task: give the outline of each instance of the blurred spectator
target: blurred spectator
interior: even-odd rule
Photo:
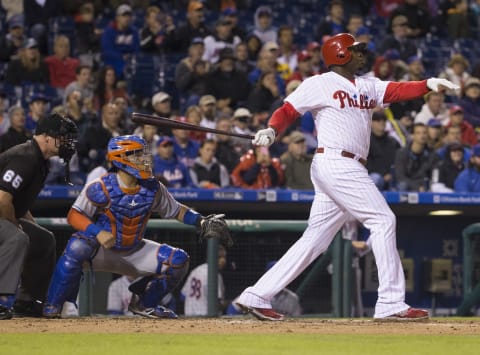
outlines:
[[[26,27],[29,28],[30,35],[37,41],[40,51],[43,55],[47,54],[47,38],[49,27],[49,20],[61,15],[64,7],[64,1],[58,0],[23,0],[23,5]]]
[[[360,28],[364,27],[364,19],[362,15],[357,13],[352,13],[348,18],[348,20],[346,26],[346,32],[350,33],[352,36],[357,37],[357,33]]]
[[[248,79],[251,85],[257,85],[261,77],[264,73],[271,72],[275,72],[275,81],[279,91],[282,96],[285,92],[285,84],[284,80],[280,74],[277,67],[276,54],[272,53],[278,50],[278,45],[272,42],[270,42],[265,44],[259,54],[255,69],[251,71],[248,75]]]
[[[184,188],[193,186],[187,167],[179,161],[174,153],[172,138],[165,136],[161,136],[157,143],[157,148],[153,163],[153,172],[155,176],[163,178],[168,188]]]
[[[325,70],[324,65],[322,59],[321,49],[321,45],[317,42],[313,41],[309,43],[308,44],[306,48],[306,49],[311,57],[311,63],[313,72],[316,73],[320,74],[321,73]]]
[[[8,114],[9,118],[10,126],[7,131],[0,136],[0,153],[3,152],[16,145],[23,143],[32,138],[32,134],[26,130],[25,126],[26,120],[24,111],[22,107],[18,106],[12,106],[9,110]]]
[[[451,143],[446,148],[445,158],[439,161],[432,174],[431,187],[432,192],[448,193],[454,191],[454,183],[459,173],[464,170],[465,166],[464,159],[464,151],[462,145],[457,143]]]
[[[450,126],[445,128],[446,131],[443,137],[443,145],[437,150],[437,154],[443,161],[446,157],[446,150],[449,145],[454,143],[461,144],[461,128],[458,126]],[[466,147],[462,145],[464,152],[463,156],[464,162],[468,162],[469,158],[470,158],[471,154],[470,148]]]
[[[476,144],[472,149],[472,154],[467,168],[460,172],[456,179],[454,183],[454,188],[455,192],[474,193],[480,193],[480,144]]]
[[[461,130],[461,144],[471,147],[477,143],[477,138],[473,126],[469,123],[464,120],[464,112],[462,107],[457,105],[453,105],[449,110],[449,120],[446,126],[459,126]]]
[[[175,83],[180,92],[186,99],[186,107],[197,103],[200,96],[206,94],[207,90],[207,80],[210,67],[209,63],[201,59],[204,51],[204,45],[202,37],[195,37],[192,41],[188,49],[188,56],[183,59],[177,64],[175,72]]]
[[[435,151],[440,148],[443,144],[442,135],[442,125],[440,121],[434,118],[433,118],[428,121],[427,126],[427,146],[431,149]]]
[[[130,59],[132,55],[138,53],[140,49],[140,43],[138,31],[132,26],[132,10],[130,6],[126,4],[121,4],[116,10],[115,20],[111,23],[105,29],[102,35],[101,42],[102,58],[105,65],[109,65],[113,67],[118,78],[123,80],[123,72],[126,61]]]
[[[448,29],[448,36],[454,39],[463,38],[467,38],[472,37],[472,31],[476,30],[477,24],[477,20],[474,12],[469,9],[468,1],[462,0],[453,0],[454,7],[447,10],[446,20],[446,24]]]
[[[171,97],[168,93],[161,91],[153,95],[152,100],[152,106],[154,113],[154,115],[161,117],[169,118],[171,116],[172,112],[171,102],[172,98]]]
[[[24,18],[22,14],[16,14],[7,21],[8,33],[1,35],[0,40],[0,61],[5,62],[9,62],[14,59],[18,59],[20,51],[26,39],[24,31]]]
[[[223,112],[231,113],[232,109],[240,104],[240,105],[246,101],[250,92],[250,86],[246,73],[235,70],[235,56],[233,50],[230,48],[224,48],[220,51],[218,66],[209,74],[207,84],[207,92],[214,96],[216,100],[217,109]]]
[[[366,59],[366,63],[362,72],[367,72],[371,71],[375,62],[376,54],[376,46],[370,31],[368,27],[362,25],[357,31],[354,35],[357,41],[366,44],[366,48],[363,54]]]
[[[394,70],[392,63],[386,57],[382,56],[378,56],[375,60],[373,65],[372,70],[368,75],[372,75],[382,80],[394,80],[393,75],[393,68]]]
[[[468,70],[470,66],[470,64],[466,58],[461,54],[453,54],[450,59],[446,68],[440,73],[438,77],[444,78],[460,86],[460,88],[463,88],[466,82],[470,77]],[[446,94],[452,96],[461,97],[462,93],[461,89],[457,90],[450,90],[446,91]]]
[[[46,115],[47,105],[49,101],[47,97],[40,93],[35,93],[30,97],[28,98],[29,108],[29,112],[27,113],[26,120],[25,128],[29,133],[34,134],[37,124],[38,120]]]
[[[397,7],[395,9],[391,15],[392,22],[395,17],[402,15],[407,19],[408,23],[408,37],[412,38],[416,38],[423,37],[430,31],[430,16],[426,7],[423,1],[417,0],[405,0],[403,4],[401,4]]]
[[[108,315],[116,316],[123,315],[127,315],[132,316],[133,314],[128,309],[129,304],[132,296],[132,292],[128,288],[135,279],[134,277],[124,275],[117,278],[111,282],[108,288],[107,307],[107,311]]]
[[[145,25],[140,33],[140,46],[142,51],[151,54],[158,54],[168,52],[171,50],[172,43],[174,40],[174,35],[175,25],[171,16],[164,13],[162,11],[158,6],[150,6],[146,9],[145,16]]]
[[[378,55],[384,55],[386,51],[390,49],[394,49],[398,51],[401,60],[405,62],[411,57],[417,54],[417,48],[413,40],[408,37],[409,33],[409,28],[408,19],[406,16],[399,14],[395,14],[391,20],[391,29],[392,33],[384,37],[377,49]]]
[[[252,113],[254,117],[254,121],[258,119],[261,122],[265,122],[269,116],[270,109],[275,100],[280,96],[274,72],[264,72],[261,76],[255,88],[253,89],[248,97],[247,103],[247,107]]]
[[[146,142],[150,154],[153,156],[155,155],[156,151],[157,144],[160,138],[158,134],[158,130],[157,126],[145,124],[138,128],[140,129],[135,131],[135,135],[142,137]]]
[[[134,131],[136,125],[131,119],[131,114],[133,110],[130,103],[128,99],[123,96],[116,96],[110,101],[118,107],[119,113],[119,127],[122,132],[130,133]]]
[[[240,153],[236,150],[231,136],[219,134],[216,134],[214,137],[217,142],[217,147],[215,156],[219,162],[226,166],[226,167],[230,174],[239,162],[240,157]],[[222,131],[228,132],[232,132],[232,124],[230,119],[226,117],[220,117],[217,121],[215,128]]]
[[[235,51],[235,59],[236,57],[235,67],[237,71],[243,72],[247,74],[251,72],[254,68],[254,64],[249,60],[248,50],[248,46],[245,42],[241,42],[236,46]]]
[[[189,131],[182,129],[172,129],[173,139],[173,143],[174,153],[179,162],[180,162],[188,168],[190,168],[193,164],[198,155],[199,143],[189,138]],[[177,121],[185,123],[186,121],[185,117],[180,116],[176,118]]]
[[[321,21],[317,29],[316,35],[316,39],[319,43],[323,43],[326,36],[332,36],[336,34],[346,32],[345,22],[344,15],[344,6],[343,1],[339,0],[330,0],[328,7],[328,13],[326,17]]]
[[[185,316],[208,316],[208,263],[203,263],[193,269],[187,277],[185,282],[181,290],[181,294],[185,300],[184,310]],[[218,303],[221,309],[218,310],[218,314],[220,314],[225,305],[225,288],[223,278],[220,272],[226,267],[226,257],[227,255],[225,247],[220,245],[218,248],[218,279],[217,283],[218,287],[217,295],[218,299]]]
[[[423,65],[422,60],[419,56],[413,56],[407,59],[408,70],[407,73],[403,76],[402,80],[405,81],[420,81],[425,79],[425,69]]]
[[[228,19],[232,22],[232,33],[234,36],[238,36],[242,41],[244,41],[247,33],[243,25],[244,24],[239,24],[238,14],[236,9],[232,8],[226,8],[226,9],[222,11],[221,15]]]
[[[95,87],[93,99],[93,103],[95,110],[99,111],[104,105],[112,100],[117,97],[123,97],[128,98],[128,93],[124,87],[118,87],[117,83],[117,79],[114,68],[108,65],[101,68],[97,75],[97,81]]]
[[[207,139],[201,143],[198,153],[198,156],[190,169],[191,180],[196,187],[203,188],[212,189],[229,186],[230,182],[229,174],[225,166],[219,162],[215,157],[216,149],[217,144],[215,140]]]
[[[411,135],[413,127],[413,119],[412,114],[408,112],[400,116],[400,118],[396,119],[391,109],[388,108],[384,111],[387,115],[387,129],[388,135],[395,139],[399,143],[401,147],[405,147],[409,143],[411,139]]]
[[[96,54],[100,52],[100,38],[104,28],[96,28],[95,19],[95,7],[93,2],[87,1],[80,4],[74,16],[75,26],[76,52],[81,63],[93,67]]]
[[[248,135],[254,135],[255,133],[249,128],[252,123],[252,116],[251,112],[247,109],[243,107],[239,107],[234,111],[232,119],[233,124],[232,126],[232,130],[234,133]],[[241,154],[246,153],[251,147],[251,142],[250,140],[238,137],[232,137],[231,140],[235,146],[237,151]]]
[[[80,169],[83,173],[87,173],[97,166],[104,164],[108,143],[111,138],[122,134],[119,125],[119,116],[118,107],[112,103],[108,103],[103,106],[101,113],[101,120],[90,121],[86,128],[87,134],[80,135],[79,138],[77,149],[79,160]]]
[[[393,168],[397,150],[400,149],[400,145],[394,138],[390,137],[386,131],[386,124],[387,118],[383,110],[373,112],[372,117],[371,134],[369,151],[367,159],[367,169],[370,176],[379,190],[391,190],[394,186],[394,181]]]
[[[442,125],[446,125],[448,121],[448,116],[449,114],[447,106],[445,104],[445,97],[443,93],[431,91],[424,95],[425,102],[422,106],[421,111],[415,116],[414,123],[420,123],[427,124],[430,119],[434,118],[441,121]]]
[[[299,131],[292,131],[288,137],[289,142],[288,145],[288,151],[283,154],[280,159],[284,171],[285,181],[285,187],[289,189],[308,190],[313,190],[313,184],[310,177],[310,169],[313,157],[311,154],[307,154],[307,149],[306,140],[304,134]]]
[[[5,78],[5,82],[11,85],[19,86],[25,83],[41,83],[48,84],[50,79],[48,67],[43,58],[42,58],[38,49],[38,45],[35,39],[29,38],[23,45],[21,50],[19,52],[19,58],[11,61],[8,65]]]
[[[194,1],[190,0],[188,4],[186,18],[187,16],[187,22],[183,26],[179,26],[175,31],[175,48],[176,52],[181,53],[187,52],[188,48],[192,42],[193,39],[197,37],[204,38],[212,33],[207,27],[204,22],[204,4],[200,1]]]
[[[82,96],[82,100],[89,100],[93,102],[94,93],[90,82],[91,78],[91,74],[92,70],[90,66],[84,65],[79,65],[76,69],[76,79],[67,85],[64,92],[64,102],[67,96],[73,91],[77,90],[81,92]]]
[[[256,61],[257,61],[258,55],[262,48],[263,44],[260,38],[254,34],[252,33],[247,36],[246,40],[248,53],[248,58],[250,62],[254,65],[255,65]]]
[[[296,69],[290,76],[286,82],[287,86],[292,80],[297,80],[302,81],[314,74],[312,66],[312,61],[311,63],[312,58],[308,51],[304,50],[297,53],[297,64]]]
[[[417,191],[424,192],[429,190],[429,180],[431,176],[433,168],[437,164],[438,158],[437,154],[429,149],[427,145],[427,131],[426,126],[422,123],[416,123],[413,128],[412,140],[411,144],[406,147],[399,149],[396,154],[395,161],[395,170],[397,189],[400,191]]]
[[[288,72],[290,75],[295,71],[297,67],[297,50],[294,44],[294,37],[293,26],[284,25],[279,28],[278,33],[278,40],[279,52],[277,60],[278,64],[284,64],[287,68]],[[289,75],[284,75],[287,79]]]
[[[272,24],[273,21],[272,16],[272,9],[268,6],[259,6],[256,10],[254,14],[254,28],[252,33],[260,39],[262,43],[271,42],[269,41],[277,42],[277,30]]]
[[[475,127],[480,127],[480,79],[475,77],[471,77],[465,82],[464,89],[464,93],[461,100],[460,100],[459,104],[464,110],[465,120],[471,124]]]
[[[227,18],[221,18],[217,20],[215,27],[215,33],[207,36],[204,38],[204,42],[205,48],[202,59],[212,64],[216,64],[219,60],[219,56],[221,51],[226,48],[230,49],[233,54],[234,48],[242,41],[239,37],[232,34],[232,22]]]
[[[185,118],[187,123],[195,125],[200,126],[201,121],[202,117],[202,113],[200,107],[196,105],[191,105],[193,106],[189,106],[185,112]],[[200,144],[201,143],[206,139],[206,132],[199,131],[195,131],[191,130],[193,131],[189,131],[189,138],[195,141]]]
[[[8,110],[10,106],[9,102],[4,91],[0,90],[0,135],[6,132],[8,129],[10,125],[8,114]]]
[[[201,110],[202,114],[202,118],[199,126],[210,128],[215,128],[217,116],[217,101],[215,97],[211,95],[205,95],[200,98],[199,102],[199,106]],[[213,134],[207,134],[207,138],[211,138]]]
[[[0,3],[3,10],[5,14],[7,21],[15,15],[19,14],[23,14],[24,10],[24,6],[23,1],[13,0],[1,0]]]
[[[76,80],[76,69],[80,64],[78,59],[70,57],[70,41],[68,37],[63,35],[57,35],[54,40],[54,54],[45,58],[45,62],[48,66],[50,77],[50,85],[58,89],[65,89],[67,85]]]
[[[96,116],[93,110],[93,107],[84,107],[84,103],[82,99],[82,96],[79,90],[74,90],[67,96],[66,101],[64,106],[65,110],[76,124],[79,130],[82,134],[89,121],[96,120]]]
[[[280,162],[277,158],[271,158],[268,148],[260,146],[259,145],[242,156],[238,165],[232,170],[231,177],[233,186],[249,189],[262,189],[266,188],[279,187],[283,185],[284,177]]]

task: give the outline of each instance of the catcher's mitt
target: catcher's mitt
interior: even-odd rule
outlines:
[[[231,237],[230,231],[224,218],[225,214],[212,214],[202,218],[200,229],[200,236],[201,240],[206,240],[212,238],[217,238],[224,246],[231,247],[233,244],[233,240]]]

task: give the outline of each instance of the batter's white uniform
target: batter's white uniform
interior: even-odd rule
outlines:
[[[333,72],[329,72],[306,79],[286,100],[301,114],[311,110],[315,121],[318,143],[318,147],[324,147],[324,153],[315,154],[311,168],[311,175],[315,190],[315,195],[306,229],[302,236],[270,270],[260,278],[254,286],[247,288],[240,296],[237,302],[251,307],[262,308],[271,308],[271,299],[292,281],[313,261],[327,249],[335,235],[346,221],[349,214],[370,230],[373,251],[377,264],[379,281],[378,298],[375,309],[375,318],[386,317],[409,308],[405,301],[405,281],[402,267],[396,246],[396,219],[383,196],[373,183],[366,169],[357,159],[361,158],[366,159],[369,149],[372,110],[378,105],[383,106],[383,100],[388,83],[373,77],[356,77],[355,83]],[[342,150],[355,154],[355,160],[341,155]]]
[[[125,315],[134,315],[128,309],[129,304],[132,296],[131,290],[130,292],[129,287],[131,285],[132,281],[125,276],[121,276],[115,280],[110,283],[108,291],[107,307],[107,311],[113,311],[118,312]]]
[[[198,266],[190,273],[181,291],[181,292],[185,297],[185,304],[184,308],[185,316],[208,316],[208,264],[206,263]],[[218,299],[224,300],[225,295],[225,290],[223,280],[223,278],[219,272],[218,277]]]

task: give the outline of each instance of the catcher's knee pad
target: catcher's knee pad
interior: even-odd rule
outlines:
[[[58,260],[49,288],[47,299],[47,304],[58,306],[62,306],[65,301],[67,301],[75,303],[81,277],[83,263],[91,258],[94,254],[96,247],[94,244],[84,239],[74,237],[69,240],[63,255]]]
[[[184,250],[179,248],[175,248],[171,246],[166,244],[162,244],[159,249],[158,256],[158,262],[157,275],[166,277],[167,283],[170,290],[177,286],[180,281],[184,278],[188,271],[190,259],[188,254]]]

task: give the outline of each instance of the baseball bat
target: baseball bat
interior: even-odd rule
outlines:
[[[137,123],[153,125],[159,127],[169,127],[175,129],[181,129],[193,131],[199,131],[212,133],[247,139],[254,139],[254,136],[250,135],[231,132],[205,127],[199,126],[192,124],[177,121],[162,117],[139,113],[134,112],[132,115],[132,121]]]

